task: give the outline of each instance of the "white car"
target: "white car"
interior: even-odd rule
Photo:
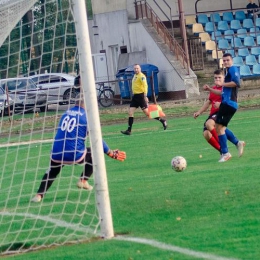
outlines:
[[[54,104],[58,103],[61,104],[67,104],[69,103],[75,98],[79,91],[79,89],[74,87],[74,81],[75,77],[74,76],[63,73],[48,73],[44,74],[39,74],[31,76],[30,77],[35,83],[39,88],[46,92],[48,101],[48,104]]]
[[[13,105],[14,110],[22,110],[24,111],[28,109],[30,110],[35,108],[39,108],[43,112],[47,110],[47,96],[45,92],[38,88],[32,80],[28,78],[9,78],[0,80],[0,93],[2,97],[4,107],[9,105],[8,103]],[[7,93],[9,98],[7,100]]]

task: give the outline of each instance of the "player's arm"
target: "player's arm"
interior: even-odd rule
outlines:
[[[236,87],[240,87],[240,77],[238,72],[236,68],[232,67],[231,67],[229,71],[229,72],[231,76],[231,81],[229,82],[225,82],[223,85],[226,87],[232,88]]]
[[[103,141],[103,147],[104,153],[108,155],[108,156],[112,158],[120,161],[124,161],[126,158],[126,153],[123,151],[117,150],[119,149],[111,150],[105,141],[103,139],[102,143]]]
[[[238,86],[235,82],[231,81],[231,82],[224,83],[224,86],[227,87],[234,88],[232,87],[237,87]]]
[[[206,111],[209,107],[211,102],[209,101],[211,100],[207,100],[203,105],[198,111],[194,113],[193,117],[196,119],[199,115]]]
[[[203,88],[205,91],[209,91],[217,95],[221,95],[222,91],[222,90],[213,89],[213,88],[207,85],[204,85]]]

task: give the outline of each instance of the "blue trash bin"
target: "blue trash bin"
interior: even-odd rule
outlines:
[[[129,99],[131,98],[131,94],[130,89],[129,82],[126,76],[125,72],[126,68],[122,68],[124,69],[121,69],[117,72],[116,77],[118,81],[120,92],[121,98],[125,99]]]
[[[159,91],[158,82],[158,75],[159,70],[157,66],[150,64],[140,64],[141,70],[143,74],[145,74],[147,78],[148,90],[147,96],[150,98],[152,95],[152,83],[153,85],[154,91],[156,96],[158,96]],[[125,73],[125,78],[128,79],[128,80],[133,78],[134,74],[134,65],[132,65],[125,69],[124,75]]]

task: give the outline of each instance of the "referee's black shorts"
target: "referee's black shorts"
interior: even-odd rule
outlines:
[[[130,107],[134,107],[136,108],[140,107],[143,110],[149,107],[148,106],[148,105],[145,99],[144,93],[139,93],[141,94],[134,94],[131,101],[130,106]]]
[[[228,124],[234,115],[237,109],[226,104],[221,103],[219,110],[217,114],[216,123],[227,127],[228,125]]]

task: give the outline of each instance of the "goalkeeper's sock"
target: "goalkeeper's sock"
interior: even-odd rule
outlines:
[[[220,151],[220,145],[218,141],[212,136],[208,141],[208,143],[212,146],[217,150]]]
[[[134,120],[134,117],[129,117],[128,120],[128,129],[127,129],[130,133],[131,131]]]

